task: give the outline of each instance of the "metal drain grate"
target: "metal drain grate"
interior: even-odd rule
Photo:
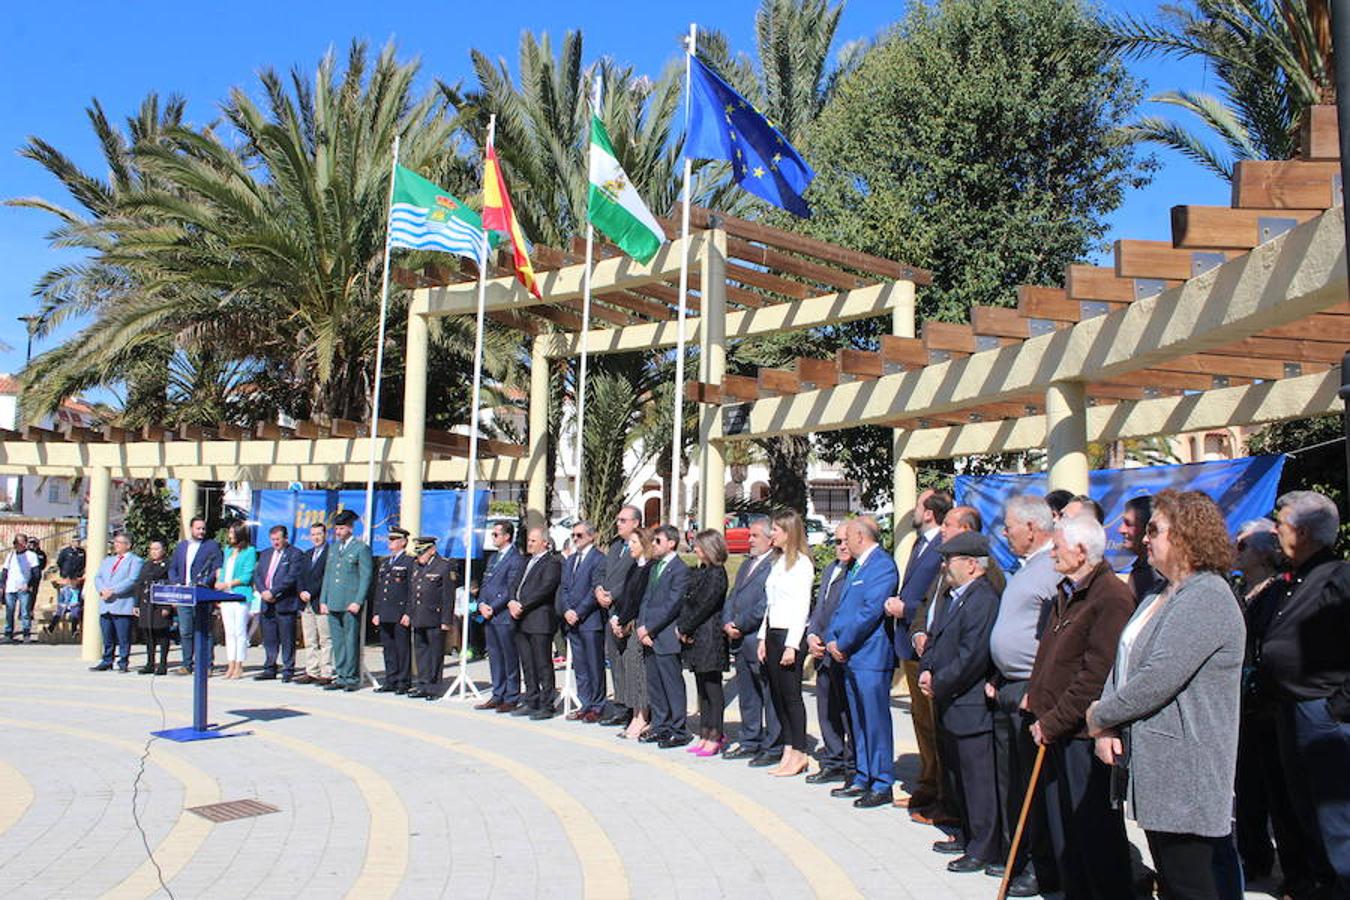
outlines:
[[[214,823],[219,823],[264,815],[281,811],[277,807],[254,800],[236,800],[201,806],[188,808],[188,810]]]

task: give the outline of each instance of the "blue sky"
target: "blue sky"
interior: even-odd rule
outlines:
[[[265,67],[311,71],[326,49],[343,50],[354,36],[378,46],[394,38],[403,57],[420,56],[425,81],[471,79],[468,51],[473,46],[514,65],[521,32],[526,29],[559,37],[570,28],[584,31],[588,59],[605,53],[655,76],[679,51],[679,40],[691,21],[724,31],[738,50],[752,51],[755,0],[688,0],[679,4],[612,2],[608,0],[516,0],[483,6],[486,11],[471,15],[469,3],[376,4],[349,0],[284,0],[186,4],[144,0],[117,3],[71,0],[61,3],[11,4],[0,24],[0,57],[8,62],[0,92],[0,197],[39,195],[58,202],[66,200],[53,178],[16,154],[29,135],[39,135],[97,174],[100,156],[83,110],[95,96],[118,121],[131,113],[149,91],[183,94],[193,123],[214,119],[217,102],[235,85],[256,85],[255,72]],[[15,372],[24,366],[25,335],[16,317],[35,311],[31,287],[42,273],[63,260],[43,239],[53,222],[40,212],[0,207],[0,343],[0,372]],[[1169,239],[1168,209],[1176,203],[1227,205],[1227,186],[1175,154],[1159,153],[1163,168],[1149,188],[1133,194],[1111,218],[1112,238]],[[849,0],[836,43],[877,35],[904,13],[900,0]],[[1194,62],[1131,62],[1149,94],[1176,88],[1213,89],[1205,68]],[[1106,9],[1151,15],[1157,6],[1150,0],[1108,0]]]

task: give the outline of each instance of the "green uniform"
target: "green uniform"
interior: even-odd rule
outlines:
[[[352,604],[363,607],[371,584],[373,563],[370,547],[352,537],[344,545],[333,543],[325,572],[321,598],[329,611],[332,640],[335,677],[337,683],[353,689],[359,686],[360,634],[360,618],[365,612],[350,613],[347,608]]]

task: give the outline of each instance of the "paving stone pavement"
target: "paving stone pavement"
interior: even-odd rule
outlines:
[[[614,729],[563,721],[536,722],[475,711],[459,700],[425,702],[365,691],[349,694],[275,682],[210,680],[212,720],[237,737],[186,744],[151,740],[142,777],[136,783],[150,730],[190,723],[191,679],[88,672],[77,647],[0,645],[0,897],[163,896],[161,876],[176,897],[287,897],[686,898],[690,900],[763,894],[775,897],[993,898],[998,882],[981,874],[953,876],[929,846],[941,833],[913,823],[897,808],[860,811],[799,779],[777,779],[745,765],[616,740]],[[253,798],[280,808],[276,813],[215,825],[183,809],[189,804]],[[902,772],[916,763],[910,720],[902,698],[892,708]],[[480,686],[488,680],[485,662],[468,666]],[[380,653],[372,647],[366,660],[378,673]],[[144,838],[133,820],[133,795]]]

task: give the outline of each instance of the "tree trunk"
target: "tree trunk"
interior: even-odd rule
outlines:
[[[806,478],[807,464],[810,451],[810,441],[808,437],[799,435],[791,435],[773,438],[760,442],[768,457],[769,479],[768,501],[775,507],[796,510],[805,517],[807,507],[808,489]]]

